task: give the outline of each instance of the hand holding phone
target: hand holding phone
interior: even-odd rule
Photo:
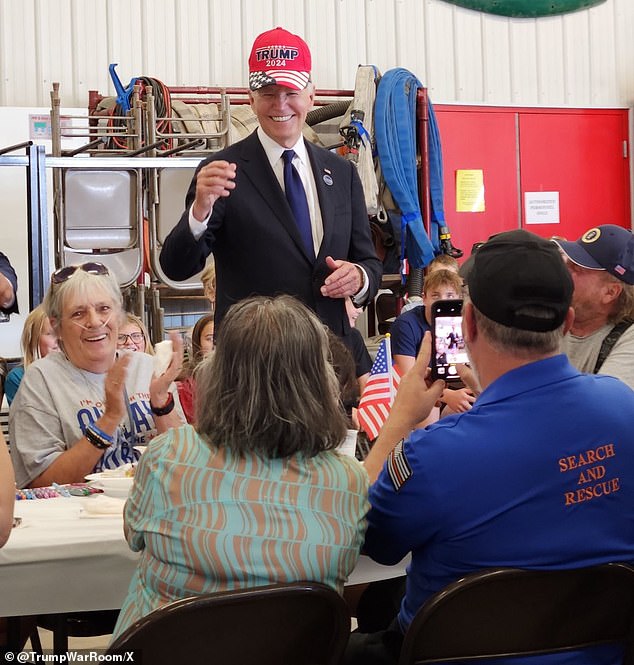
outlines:
[[[431,370],[432,378],[444,380],[448,382],[461,382],[456,365],[469,362],[462,332],[462,306],[463,302],[460,298],[453,300],[438,300],[431,305],[432,311],[432,347]]]

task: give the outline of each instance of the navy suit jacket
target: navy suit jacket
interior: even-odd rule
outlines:
[[[201,162],[197,171],[212,160],[225,160],[236,163],[236,186],[229,196],[216,201],[206,231],[199,240],[195,240],[189,227],[189,210],[195,198],[196,174],[187,193],[184,213],[163,244],[160,256],[161,267],[168,277],[177,281],[185,280],[202,269],[209,254],[214,252],[217,286],[216,319],[217,325],[232,304],[251,295],[291,294],[307,304],[337,335],[345,335],[350,328],[343,300],[321,296],[320,288],[330,272],[325,263],[326,256],[359,264],[366,270],[369,280],[368,300],[374,297],[381,282],[382,266],[376,255],[371,237],[362,187],[354,165],[337,155],[308,142],[306,146],[314,175],[325,235],[317,257],[312,260],[306,253],[289,205],[255,131],[246,138]]]

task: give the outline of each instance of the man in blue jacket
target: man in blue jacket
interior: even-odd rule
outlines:
[[[480,569],[502,566],[532,569],[576,568],[614,561],[634,563],[634,391],[614,377],[582,374],[559,351],[562,338],[573,322],[573,282],[555,245],[523,230],[499,234],[485,243],[474,257],[463,312],[463,337],[482,390],[470,412],[447,417],[424,430],[409,431],[424,417],[442,392],[442,381],[425,386],[430,343],[429,332],[414,368],[402,379],[392,411],[365,463],[372,482],[365,551],[382,564],[395,564],[411,551],[406,590],[398,616],[388,630],[378,633],[352,636],[347,663],[396,663],[404,632],[421,606],[433,594],[465,574]],[[618,647],[604,646],[573,654],[514,659],[513,663],[553,663],[602,664],[622,662]]]

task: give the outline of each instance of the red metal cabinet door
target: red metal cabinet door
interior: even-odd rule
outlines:
[[[628,118],[626,110],[616,109],[552,109],[533,109],[520,112],[519,123],[522,208],[522,223],[527,229],[545,237],[558,235],[575,240],[586,230],[596,225],[610,223],[630,228],[630,204],[629,161],[624,147],[628,138]],[[524,192],[559,191],[559,224],[525,224]]]
[[[454,246],[461,248],[468,258],[473,242],[486,240],[491,234],[519,227],[517,162],[516,153],[516,112],[503,109],[441,105],[434,105],[441,138],[444,168],[444,195],[446,219],[451,232]],[[458,169],[483,169],[485,196],[485,212],[456,212],[456,173]]]

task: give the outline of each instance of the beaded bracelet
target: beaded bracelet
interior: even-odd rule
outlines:
[[[97,493],[103,493],[102,489],[82,483],[63,485],[54,484],[54,486],[33,488],[16,489],[15,501],[26,500],[45,499],[61,497],[82,496],[86,496]]]
[[[114,442],[114,438],[103,431],[93,423],[87,426],[84,432],[85,439],[95,447],[100,450],[104,450],[110,447]]]
[[[89,426],[92,430],[96,432],[100,437],[106,441],[110,442],[110,444],[114,443],[114,436],[109,434],[97,426],[97,424],[93,422]]]
[[[58,491],[49,487],[44,487],[40,488],[34,488],[16,489],[16,500],[30,500],[46,498],[54,498],[60,496]]]

